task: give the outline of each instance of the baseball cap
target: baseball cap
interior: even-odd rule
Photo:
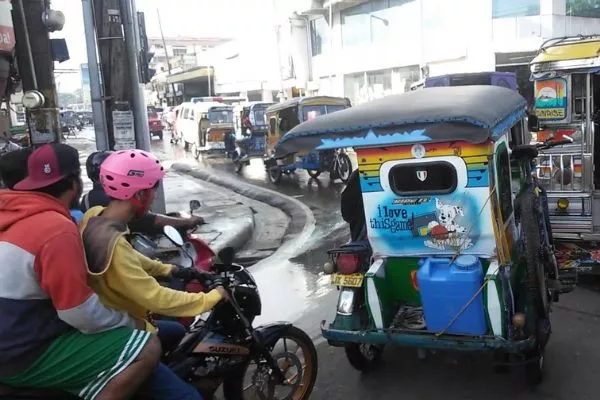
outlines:
[[[29,157],[28,162],[28,176],[14,186],[14,190],[21,190],[25,191],[41,189],[52,185],[60,181],[66,177],[79,171],[81,167],[80,164],[78,151],[74,148],[68,145],[62,144],[47,144],[35,150]]]

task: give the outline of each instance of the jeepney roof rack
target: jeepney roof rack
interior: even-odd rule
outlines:
[[[543,52],[549,47],[560,45],[564,45],[571,44],[574,42],[587,40],[594,39],[600,39],[600,35],[596,34],[589,35],[585,35],[579,34],[581,35],[569,36],[565,36],[556,38],[552,38],[544,41],[540,47],[539,52]]]

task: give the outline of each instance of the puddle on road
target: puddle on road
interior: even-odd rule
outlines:
[[[232,161],[222,158],[207,157],[196,160],[180,146],[172,146],[165,141],[164,146],[159,144],[152,147],[154,151],[162,154],[161,158],[168,160],[164,164],[171,165],[173,161],[211,167],[244,181],[277,191],[301,201],[312,210],[317,222],[316,229],[310,229],[282,246],[275,254],[249,268],[257,282],[262,301],[262,315],[256,318],[255,325],[280,320],[293,322],[306,331],[313,338],[320,334],[319,325],[320,319],[328,318],[334,313],[337,300],[337,289],[330,285],[330,277],[322,273],[322,266],[328,259],[327,251],[347,241],[348,237],[347,226],[341,219],[339,208],[339,196],[344,186],[339,181],[331,183],[326,173],[318,179],[309,178],[304,170],[284,177],[277,187],[268,181],[262,160],[258,159],[251,160],[251,165],[244,168],[240,176],[233,171]]]

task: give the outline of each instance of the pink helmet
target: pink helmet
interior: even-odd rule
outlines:
[[[148,152],[136,149],[118,151],[112,154],[101,164],[100,171],[100,181],[105,192],[109,197],[120,200],[129,200],[138,192],[145,189],[152,189],[165,175],[164,169],[161,165],[159,160],[152,154]]]

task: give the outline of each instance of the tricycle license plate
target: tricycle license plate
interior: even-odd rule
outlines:
[[[364,275],[359,273],[349,275],[345,275],[336,273],[332,275],[331,282],[332,285],[348,287],[361,287],[363,282]]]

